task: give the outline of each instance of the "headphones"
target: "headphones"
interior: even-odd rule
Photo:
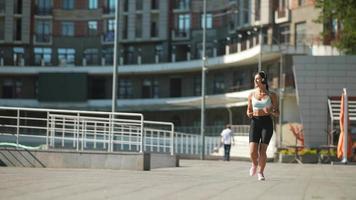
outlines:
[[[266,84],[267,84],[267,76],[265,72],[264,71],[260,71],[259,74],[261,77],[261,83]]]

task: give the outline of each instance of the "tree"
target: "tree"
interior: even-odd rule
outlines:
[[[324,41],[331,41],[332,45],[333,45],[347,54],[356,54],[356,0],[316,0],[316,7],[322,10],[317,22],[325,24],[325,27],[323,33]]]

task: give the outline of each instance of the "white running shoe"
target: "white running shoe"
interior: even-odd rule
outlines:
[[[251,166],[250,171],[249,169],[249,174],[250,176],[254,176],[255,175],[257,170],[257,166]]]
[[[264,173],[257,173],[258,179],[260,181],[264,181],[265,179],[264,175],[262,174]]]

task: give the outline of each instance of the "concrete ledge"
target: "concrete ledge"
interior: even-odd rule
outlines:
[[[10,148],[0,148],[0,166],[25,167],[62,168],[90,168],[111,169],[134,170],[149,170],[154,168],[169,167],[174,167],[179,166],[179,161],[177,157],[168,154],[146,153],[117,152],[113,153],[99,152],[80,152],[64,150],[29,150]]]

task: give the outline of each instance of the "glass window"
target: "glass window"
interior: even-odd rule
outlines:
[[[62,8],[68,10],[74,9],[74,0],[62,0]]]
[[[137,14],[136,17],[135,28],[135,32],[136,38],[141,38],[142,36],[142,14]]]
[[[189,9],[190,1],[191,0],[175,0],[175,9],[177,9],[184,10]]]
[[[153,10],[158,9],[159,5],[159,0],[151,0],[151,9]]]
[[[114,19],[110,19],[106,21],[106,32],[104,34],[104,41],[109,42],[115,41],[114,40],[115,34],[114,30],[115,32],[115,21]]]
[[[97,35],[98,31],[97,21],[88,21],[88,35],[93,36]]]
[[[301,6],[305,4],[305,0],[298,0],[298,6]]]
[[[13,57],[14,63],[12,64],[17,65],[22,65],[24,64],[25,52],[24,48],[20,47],[14,47],[13,50]]]
[[[224,76],[222,74],[218,74],[220,75],[216,75],[214,78],[213,94],[214,93],[215,94],[224,93],[225,91],[225,83]]]
[[[105,65],[112,65],[113,63],[113,48],[107,48],[102,50],[102,54],[105,59]]]
[[[178,15],[178,30],[181,32],[186,32],[190,30],[190,15],[188,14],[182,14]]]
[[[86,61],[86,64],[89,65],[97,65],[98,63],[98,50],[96,49],[86,49],[84,52],[84,57]]]
[[[35,65],[42,65],[42,59],[44,63],[44,65],[50,65],[51,63],[52,49],[50,48],[34,48]]]
[[[75,63],[75,49],[69,48],[59,48],[58,51],[58,58],[60,65],[74,65]]]
[[[261,14],[260,16],[261,10],[261,0],[255,0],[255,12],[254,10],[255,17],[255,21],[259,21],[260,19]]]
[[[206,28],[209,29],[213,27],[213,18],[212,14],[208,14],[210,13],[206,14],[206,18],[207,20],[206,24]],[[205,19],[203,13],[201,16],[201,28],[204,28],[205,23]]]
[[[0,0],[0,13],[5,13],[5,1],[4,0]]]
[[[193,90],[194,88],[193,94],[194,92],[194,96],[201,96],[201,83],[202,85],[201,79],[201,75],[198,75],[194,77],[194,86]]]
[[[295,24],[296,28],[295,37],[296,42],[295,40],[296,45],[301,45],[305,44],[306,34],[305,35],[306,31],[306,23],[304,22],[299,23]]]
[[[5,28],[5,18],[0,18],[0,40],[4,40]]]
[[[248,0],[244,0],[243,3],[243,11],[242,9],[243,17],[243,24],[245,24],[249,23],[250,7],[249,3],[251,2]]]
[[[143,6],[143,0],[136,0],[136,10],[142,10]]]
[[[18,80],[9,79],[5,79],[2,86],[2,97],[0,98],[21,98],[22,94],[22,87],[23,85],[22,81]]]
[[[96,0],[88,0],[88,8],[91,9],[97,9],[98,7],[98,1]]]
[[[36,0],[36,14],[44,14],[42,15],[51,14],[52,12],[52,0]]]
[[[74,23],[72,22],[62,22],[62,36],[74,36]]]
[[[118,90],[119,98],[123,99],[132,98],[133,96],[133,85],[131,80],[125,79],[119,79],[119,84],[118,82],[119,88],[119,92]]]
[[[90,91],[89,92],[89,98],[92,99],[105,99],[106,97],[106,83],[107,79],[104,77],[93,77],[88,84],[89,84]]]
[[[281,44],[287,44],[289,43],[290,35],[290,25],[288,24],[284,25],[281,25],[279,28],[279,40]]]
[[[159,92],[158,81],[154,79],[144,79],[142,89],[142,98],[158,98],[159,96]]]
[[[36,20],[36,30],[35,28],[36,33],[35,34],[36,42],[50,42],[51,32],[51,22],[48,20]]]
[[[105,13],[114,13],[116,8],[116,0],[107,0],[106,3],[106,8],[104,10]]]
[[[151,17],[151,37],[158,37],[159,35],[159,24],[158,26],[159,20],[159,16],[156,14],[152,14]]]
[[[21,18],[15,18],[15,23],[13,27],[13,36],[15,41],[21,41],[22,39],[22,22]]]

